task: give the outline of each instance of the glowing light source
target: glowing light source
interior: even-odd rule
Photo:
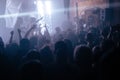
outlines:
[[[43,1],[37,1],[36,4],[38,12],[41,16],[44,16],[44,6],[42,2]]]
[[[51,17],[52,11],[52,5],[50,0],[37,0],[33,3],[35,4],[37,8],[38,16],[43,17],[43,20],[40,21],[41,27],[40,25],[41,28],[41,32],[43,36],[46,30],[45,26],[44,28],[45,24],[45,23],[49,23]]]
[[[45,1],[46,11],[47,14],[50,15],[51,15],[52,12],[51,9],[52,11],[51,6],[51,1]]]
[[[3,15],[0,15],[0,18],[5,18],[16,17],[20,17],[30,15],[36,15],[38,13],[36,12],[30,12],[26,13],[16,13]]]
[[[51,1],[47,0],[48,1],[42,1],[38,0],[33,3],[37,6],[38,13],[42,16],[45,16],[45,13],[47,15],[51,15],[52,11],[51,10]]]

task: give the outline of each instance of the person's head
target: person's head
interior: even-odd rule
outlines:
[[[64,39],[64,43],[65,42],[67,46],[68,54],[69,61],[73,61],[73,54],[74,48],[72,42],[68,39]]]
[[[21,67],[20,72],[20,76],[21,80],[42,80],[43,79],[43,75],[44,71],[42,66],[40,62],[38,61],[31,61],[26,63]]]
[[[30,45],[32,49],[36,47],[38,43],[38,37],[36,36],[34,36],[30,38]]]
[[[104,40],[100,45],[102,51],[104,52],[109,50],[115,47],[114,41],[112,40],[106,39],[108,40]]]
[[[95,46],[94,48],[93,46],[92,52],[93,50],[93,54],[97,54],[97,53],[101,52],[101,50],[99,46]]]
[[[8,55],[15,55],[18,51],[19,47],[17,43],[12,43],[7,45],[6,46],[6,52],[10,54]]]
[[[3,54],[4,52],[4,43],[1,37],[0,38],[0,54]]]
[[[4,47],[4,43],[2,38],[0,36],[0,47]]]
[[[98,46],[94,46],[96,47],[93,47],[92,52],[93,50],[93,57],[94,55],[93,59],[94,57],[94,62],[100,61],[99,60],[102,55],[101,50],[102,49]]]
[[[48,65],[46,64],[49,64],[53,63],[54,60],[52,51],[49,46],[47,46],[43,47],[40,51],[40,53],[41,59],[40,57],[41,63]]]
[[[94,41],[94,39],[93,32],[92,34],[91,32],[87,34],[86,37],[86,41],[88,41],[90,43]]]
[[[61,32],[61,28],[60,27],[56,27],[55,29],[57,33],[60,33]]]
[[[24,50],[28,50],[30,47],[30,43],[28,39],[22,39],[20,42],[20,48]]]
[[[55,43],[55,49],[54,54],[55,52],[57,62],[59,62],[63,63],[67,61],[67,46],[64,41],[59,41]]]
[[[30,50],[24,57],[24,59],[28,61],[31,60],[40,60],[40,53],[38,51],[34,50]]]
[[[74,53],[74,57],[76,64],[82,67],[86,67],[89,66],[87,67],[91,66],[92,60],[92,52],[90,48],[86,46],[80,45],[76,47]]]
[[[68,39],[64,39],[65,44],[66,42],[67,47],[72,48],[73,48],[73,46],[72,41]]]
[[[101,32],[102,37],[105,39],[107,38],[109,33],[110,33],[110,27],[105,27]]]

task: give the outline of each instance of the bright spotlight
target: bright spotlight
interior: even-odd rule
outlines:
[[[45,16],[45,13],[47,15],[51,15],[52,11],[51,10],[51,1],[47,0],[49,1],[42,1],[38,0],[33,3],[37,6],[37,10],[38,12],[41,16]]]
[[[51,15],[52,11],[51,10],[51,1],[45,1],[46,13],[49,15]]]
[[[50,0],[37,0],[33,3],[35,4],[37,8],[38,16],[45,18],[44,19],[40,21],[41,27],[40,25],[41,29],[41,32],[43,36],[46,30],[45,26],[44,28],[46,22],[47,23],[49,24],[50,23],[51,13],[52,15],[52,11],[51,8],[52,10],[52,5]],[[35,31],[34,34],[36,34]]]
[[[35,6],[37,3],[35,0],[34,2]]]
[[[38,12],[40,15],[40,16],[44,16],[44,6],[42,2],[43,1],[37,1],[36,4]]]

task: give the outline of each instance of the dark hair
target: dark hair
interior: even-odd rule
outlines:
[[[93,41],[94,38],[93,33],[89,32],[86,36],[86,41],[90,42]]]
[[[66,62],[67,58],[67,46],[64,41],[57,41],[59,42],[55,43],[55,52],[54,52],[56,56],[56,60],[59,62]]]
[[[0,47],[4,47],[4,43],[2,38],[0,36]]]
[[[20,48],[29,48],[30,46],[30,41],[29,40],[24,38],[25,39],[20,40]]]
[[[76,63],[81,66],[83,65],[83,66],[87,64],[90,65],[91,65],[92,61],[92,52],[90,48],[86,46],[80,45],[76,47],[74,53],[74,58]]]
[[[50,64],[54,62],[53,54],[52,51],[49,46],[46,46],[42,48],[40,52],[41,58],[40,56],[41,63],[42,63],[46,65]]]
[[[40,60],[40,53],[38,51],[34,50],[30,50],[24,57],[24,59],[28,61],[31,60]]]
[[[102,51],[106,51],[114,47],[115,47],[114,41],[109,39],[106,40],[105,40],[101,43],[101,47]]]
[[[41,80],[43,77],[43,73],[44,71],[42,66],[40,62],[38,61],[32,61],[25,63],[21,68],[20,75],[21,79],[24,80]]]

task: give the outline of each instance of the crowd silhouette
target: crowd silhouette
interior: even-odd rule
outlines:
[[[119,25],[111,26],[101,26],[101,28],[93,27],[86,31],[82,30],[78,33],[75,33],[73,29],[71,29],[71,28],[66,31],[61,31],[59,26],[56,29],[56,33],[53,37],[49,38],[45,38],[48,36],[31,36],[29,39],[28,36],[31,31],[31,29],[35,29],[35,25],[33,25],[30,30],[26,33],[25,37],[22,38],[20,29],[18,29],[19,37],[20,41],[19,44],[12,41],[14,31],[11,32],[11,36],[9,42],[9,44],[4,44],[4,42],[0,36],[0,79],[3,80],[11,79],[12,80],[50,80],[48,79],[55,80],[70,80],[68,79],[75,80],[89,80],[87,79],[94,80],[111,80],[120,79],[119,75],[120,69],[120,40],[120,27]]]

